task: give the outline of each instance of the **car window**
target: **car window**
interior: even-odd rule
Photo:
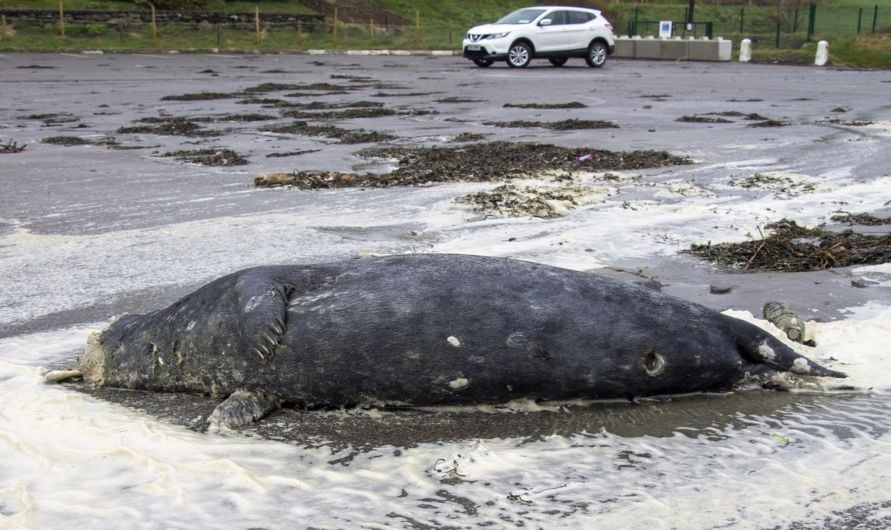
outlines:
[[[593,18],[592,14],[584,12],[578,11],[571,11],[567,13],[567,24],[585,24]]]
[[[545,11],[544,9],[520,9],[509,14],[494,23],[497,24],[529,24]]]
[[[566,23],[566,17],[567,11],[555,11],[548,14],[545,18],[551,19],[551,25],[562,25]]]

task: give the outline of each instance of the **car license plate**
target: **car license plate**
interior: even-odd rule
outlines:
[[[479,51],[481,50],[481,46],[479,45],[469,45],[466,47],[468,51]]]

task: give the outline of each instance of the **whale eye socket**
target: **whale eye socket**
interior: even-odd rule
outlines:
[[[645,354],[642,360],[642,365],[645,372],[650,376],[656,376],[662,373],[664,370],[666,362],[664,357],[660,354],[653,350],[652,350]]]

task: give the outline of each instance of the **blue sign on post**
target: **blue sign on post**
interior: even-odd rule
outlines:
[[[659,28],[659,38],[670,39],[672,34],[672,21],[660,21]]]

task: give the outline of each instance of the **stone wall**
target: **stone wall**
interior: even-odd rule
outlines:
[[[254,29],[254,13],[218,13],[196,12],[156,11],[156,20],[158,25],[175,24],[198,27],[199,25],[220,24],[230,28],[245,29]],[[65,23],[97,24],[101,23],[116,26],[137,27],[151,23],[150,11],[64,10]],[[274,29],[296,29],[299,21],[301,29],[308,32],[325,30],[324,16],[320,15],[265,13],[260,12],[260,27]],[[45,26],[59,24],[59,10],[13,9],[0,9],[0,14],[5,15],[8,24],[22,27]]]

